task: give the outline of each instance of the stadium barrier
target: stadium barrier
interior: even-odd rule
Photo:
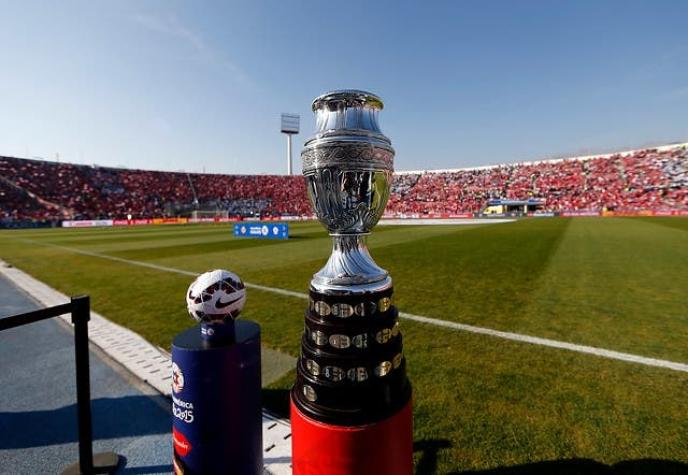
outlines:
[[[66,220],[61,222],[63,228],[77,228],[123,226],[159,225],[179,224],[222,223],[238,222],[255,219],[256,218],[229,217],[195,218],[178,217],[180,218],[149,218],[102,220]],[[535,217],[619,217],[688,216],[688,210],[667,210],[609,211],[587,210],[567,210],[558,212],[529,212],[526,216]],[[401,213],[384,214],[382,219],[434,219],[438,220],[447,219],[460,219],[502,217],[518,217],[523,215],[518,213],[496,213],[489,215],[485,215],[478,213],[430,213],[426,214],[416,213],[411,214]],[[301,221],[313,220],[316,216],[286,216],[278,217],[261,217],[258,222]]]
[[[661,210],[655,212],[654,216],[688,216],[688,210]]]
[[[121,220],[114,220],[113,223],[114,226],[130,226],[147,225],[152,224],[152,220],[150,219],[133,219],[129,220],[123,219]]]
[[[58,221],[52,220],[39,220],[23,219],[17,220],[5,218],[0,220],[0,229],[21,229],[44,228],[49,228],[58,227],[62,224]]]
[[[585,210],[576,210],[574,211],[564,211],[560,213],[560,216],[565,217],[586,217],[601,216],[601,211]]]
[[[153,218],[151,224],[157,225],[166,224],[187,224],[188,222],[188,218],[182,217],[178,217],[176,218]]]
[[[113,220],[66,220],[62,222],[62,227],[69,228],[80,227],[78,228],[89,227],[104,227],[113,226]]]
[[[477,213],[467,212],[465,213],[429,213],[425,214],[419,213],[386,213],[381,217],[384,219],[450,219],[473,218],[480,215]]]
[[[61,471],[62,475],[82,474],[87,475],[98,473],[114,473],[119,463],[120,457],[112,451],[93,455],[92,438],[92,421],[90,391],[90,374],[88,328],[88,322],[90,318],[90,296],[76,296],[68,303],[11,316],[0,319],[0,331],[6,330],[70,313],[74,331],[76,377],[78,433],[78,442],[79,460]]]
[[[229,222],[233,222],[240,221],[240,218],[215,217],[211,217],[209,218],[189,218],[188,223],[197,224],[202,223],[206,223],[211,224],[209,223]]]
[[[69,228],[78,228],[99,227],[122,226],[161,225],[177,224],[222,223],[238,222],[255,218],[229,217],[197,218],[175,217],[177,218],[148,218],[101,220],[65,220],[61,222],[62,227]],[[315,219],[315,216],[284,216],[280,217],[266,217],[260,218],[261,222],[265,221],[269,222],[288,221],[302,221]]]
[[[643,210],[638,211],[606,211],[602,212],[603,216],[615,217],[613,216],[622,217],[655,216],[688,216],[688,211],[684,210],[659,210],[655,211]]]

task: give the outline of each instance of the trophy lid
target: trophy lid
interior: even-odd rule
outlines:
[[[383,109],[383,102],[377,95],[361,90],[346,89],[327,92],[315,98],[311,105],[316,117],[316,133],[305,142],[305,150],[325,146],[330,146],[336,143],[349,145],[366,143],[374,146],[383,148],[393,153],[390,140],[382,133],[378,124],[378,112]]]
[[[376,95],[366,91],[351,89],[344,89],[342,90],[336,90],[325,93],[315,98],[312,104],[312,110],[314,112],[326,105],[331,109],[336,107],[343,102],[346,107],[354,107],[369,106],[378,110],[382,110],[384,106],[382,100]]]

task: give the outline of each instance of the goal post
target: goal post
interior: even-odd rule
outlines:
[[[228,210],[222,210],[218,209],[216,210],[193,210],[191,214],[191,219],[212,218],[228,218],[229,214]]]

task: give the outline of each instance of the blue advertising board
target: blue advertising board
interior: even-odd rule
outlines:
[[[288,239],[288,223],[256,222],[241,222],[234,224],[234,237],[248,237],[268,239]]]

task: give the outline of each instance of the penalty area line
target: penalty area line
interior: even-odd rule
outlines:
[[[516,333],[502,331],[434,318],[399,312],[399,317],[410,321],[508,340],[523,343],[565,350],[599,357],[688,373],[688,364],[653,358],[596,347],[566,342]],[[70,252],[160,271],[196,277],[199,273],[141,261],[132,260],[86,250],[44,242],[27,239],[16,239],[20,241],[48,247],[52,247]],[[277,294],[302,299],[309,299],[308,295],[304,293],[256,284],[244,282],[246,287]]]

